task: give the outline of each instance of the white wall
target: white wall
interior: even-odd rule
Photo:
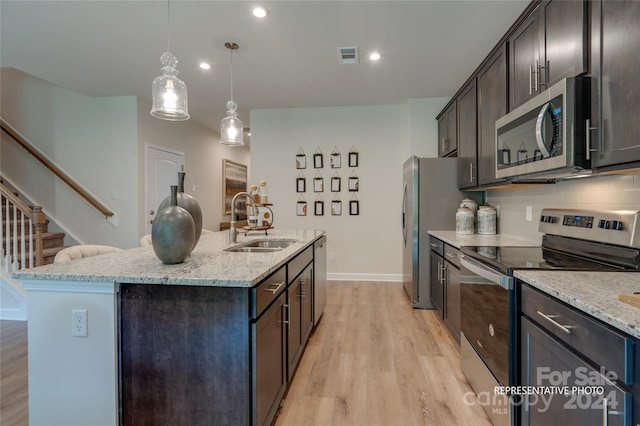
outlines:
[[[185,152],[185,192],[194,197],[199,203],[203,213],[203,228],[215,231],[219,230],[220,221],[229,221],[229,215],[223,216],[222,173],[223,158],[229,159],[249,166],[249,147],[230,147],[219,144],[219,134],[191,120],[183,122],[173,122],[156,119],[150,115],[151,104],[146,100],[139,99],[138,106],[138,151],[139,161],[137,165],[139,171],[138,180],[140,194],[145,194],[144,185],[145,180],[144,171],[145,167],[144,156],[145,142],[179,151]],[[139,211],[144,213],[139,216],[139,229],[144,233],[145,207],[145,199],[141,196],[138,201]],[[195,184],[196,190],[192,190]],[[166,194],[169,195],[169,187]]]
[[[501,207],[499,221],[500,233],[520,236],[539,244],[542,236],[538,231],[538,219],[542,209],[546,207],[557,208],[574,208],[598,210],[626,209],[631,210],[640,210],[640,175],[629,175],[595,177],[563,181],[553,185],[537,186],[529,188],[494,191],[487,191],[487,203]],[[532,206],[533,221],[525,221],[526,206]]]
[[[70,230],[74,239],[84,243],[97,243],[126,247],[135,245],[138,227],[137,144],[136,97],[93,98],[58,87],[14,69],[3,68],[0,75],[2,116],[64,170],[117,214],[117,227],[109,222],[97,211],[23,151],[3,136],[0,151],[0,172],[27,198],[43,206],[46,213],[55,218],[61,227]],[[117,197],[111,197],[115,190]]]
[[[409,143],[407,157],[410,155],[415,155],[419,157],[438,157],[437,130],[437,122],[435,118],[444,107],[450,99],[449,97],[443,97],[439,98],[409,99]]]
[[[407,105],[286,109],[264,109],[251,111],[252,144],[251,149],[251,182],[268,181],[269,199],[274,205],[274,226],[280,228],[324,229],[327,233],[329,260],[334,252],[336,260],[328,262],[329,278],[337,279],[401,280],[401,227],[400,218],[402,175],[402,164],[410,154],[408,129],[409,109]],[[307,156],[307,168],[302,171],[307,180],[307,191],[304,196],[310,207],[306,217],[296,216],[296,204],[301,194],[295,192],[295,180],[300,171],[295,168],[295,155],[301,147]],[[312,157],[318,146],[324,155],[325,166],[320,171],[325,183],[325,191],[320,195],[325,204],[325,216],[313,216],[313,204],[319,193],[313,193],[313,180],[318,170],[313,168]],[[347,179],[355,169],[360,181],[360,191],[355,193],[360,203],[360,216],[349,216],[348,203],[353,193],[348,192]],[[330,178],[337,172],[342,179],[342,188],[339,196],[343,205],[342,216],[331,216],[330,203],[335,194],[329,191]],[[335,146],[342,155],[342,169],[330,169],[329,157]],[[359,154],[359,167],[352,169],[347,166],[347,154],[353,145]],[[421,137],[425,145],[436,144],[437,134],[428,134]],[[433,120],[434,116],[424,115],[423,120]],[[417,128],[414,135],[416,141],[420,139]]]

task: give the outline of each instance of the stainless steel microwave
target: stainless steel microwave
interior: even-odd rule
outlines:
[[[546,90],[496,121],[496,177],[512,180],[533,179],[554,179],[590,171],[588,119],[590,109],[589,88],[588,78],[566,78]]]

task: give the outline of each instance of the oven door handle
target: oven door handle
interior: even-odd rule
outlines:
[[[499,285],[508,291],[513,289],[514,278],[512,277],[501,274],[479,263],[470,257],[460,253],[460,264],[470,271],[491,282]]]

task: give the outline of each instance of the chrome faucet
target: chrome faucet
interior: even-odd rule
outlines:
[[[236,201],[239,196],[245,196],[248,200],[252,210],[252,215],[259,215],[258,209],[253,200],[253,197],[249,193],[245,192],[238,192],[233,198],[231,204],[231,219],[229,233],[229,243],[237,243],[237,236],[238,232],[235,225],[236,224],[235,217],[235,209]]]

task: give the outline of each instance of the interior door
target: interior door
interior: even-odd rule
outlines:
[[[145,147],[145,220],[145,231],[147,234],[151,232],[151,226],[156,213],[157,208],[164,199],[170,195],[170,185],[177,185],[178,171],[184,170],[184,153],[157,146],[146,144]]]

